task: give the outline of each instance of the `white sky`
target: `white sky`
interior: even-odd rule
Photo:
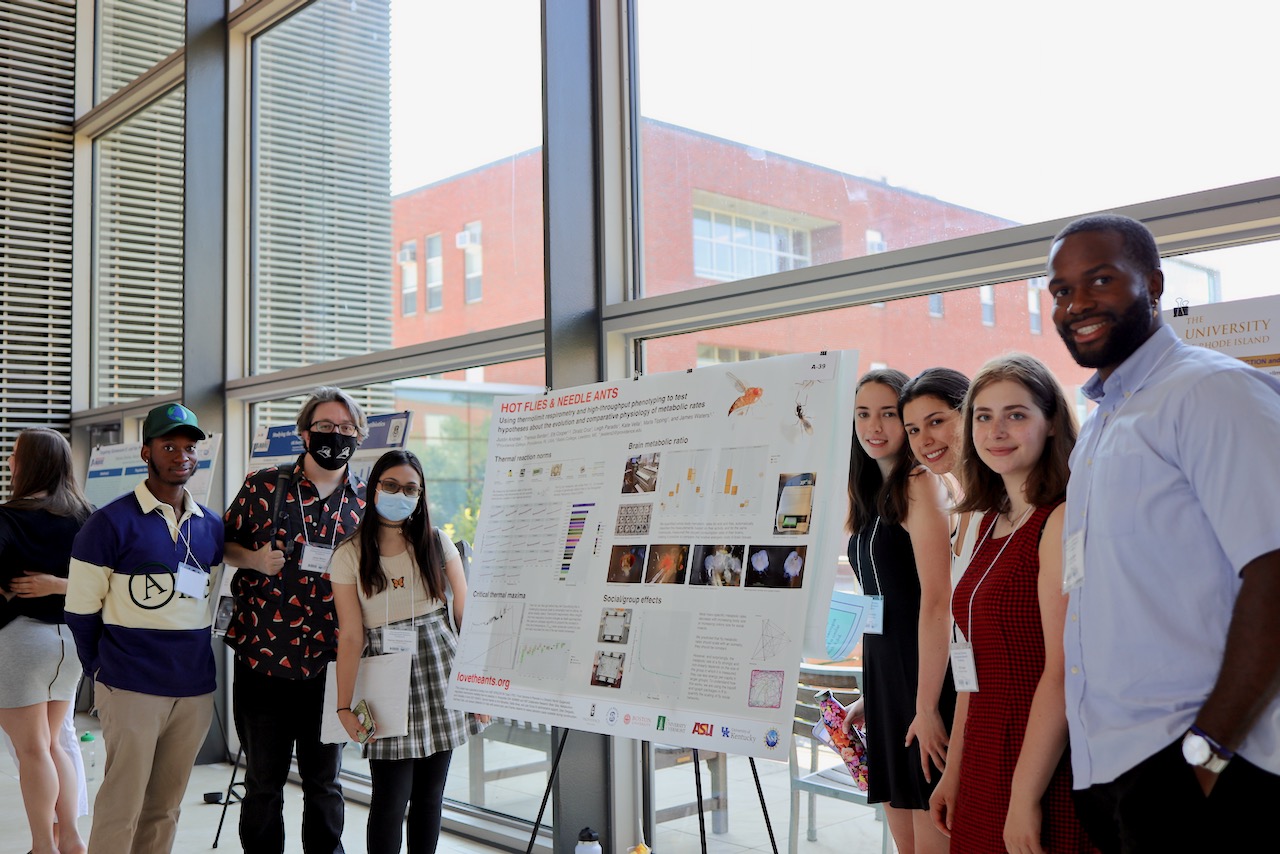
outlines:
[[[642,115],[905,188],[1021,222],[1032,222],[1272,176],[1278,172],[1280,113],[1258,94],[1276,77],[1274,35],[1280,16],[1269,4],[1232,0],[1209,4],[1179,0],[1076,0],[1072,4],[993,0],[965,4],[939,0],[899,4],[844,0],[639,0],[639,84]],[[393,193],[403,191],[540,145],[539,9],[536,0],[394,0],[392,41]],[[1280,248],[1217,252],[1226,298],[1236,298],[1241,276],[1271,293]]]

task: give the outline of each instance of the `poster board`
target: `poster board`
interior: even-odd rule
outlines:
[[[1193,306],[1182,304],[1164,312],[1165,320],[1186,343],[1209,348],[1239,359],[1273,376],[1280,376],[1280,297],[1268,296],[1258,298]]]
[[[842,551],[857,353],[850,351],[787,356],[495,400],[483,500],[461,637],[446,701],[453,708],[583,730],[756,756],[785,754],[801,655],[809,649],[826,658],[827,621],[837,559]]]
[[[92,506],[99,508],[122,495],[131,492],[147,475],[147,465],[140,459],[141,443],[125,443],[114,445],[95,447],[90,457],[84,488],[85,497]],[[197,443],[197,469],[185,486],[196,501],[207,506],[211,491],[216,461],[220,450],[221,434],[215,433]]]

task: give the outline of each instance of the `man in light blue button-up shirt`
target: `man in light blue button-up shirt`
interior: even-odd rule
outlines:
[[[1064,582],[1071,592],[1065,633],[1066,699],[1074,782],[1080,813],[1096,843],[1104,852],[1253,851],[1243,841],[1275,836],[1271,812],[1280,801],[1280,414],[1280,380],[1214,351],[1188,345],[1160,320],[1159,301],[1164,286],[1155,240],[1142,224],[1124,217],[1098,216],[1076,221],[1059,233],[1050,250],[1048,268],[1056,328],[1078,364],[1098,370],[1082,389],[1099,407],[1082,429],[1072,457],[1065,534]]]

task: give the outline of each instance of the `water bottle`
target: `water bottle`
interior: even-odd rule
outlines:
[[[85,769],[85,777],[87,781],[96,780],[96,741],[93,733],[89,731],[85,731],[80,738],[83,761]]]
[[[602,849],[599,839],[599,834],[587,826],[580,831],[575,849],[575,854],[602,854]]]

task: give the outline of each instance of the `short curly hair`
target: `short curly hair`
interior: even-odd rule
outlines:
[[[1080,218],[1070,223],[1058,232],[1051,245],[1055,245],[1060,241],[1071,235],[1085,232],[1114,232],[1122,237],[1122,249],[1124,256],[1138,267],[1142,273],[1147,274],[1160,269],[1160,257],[1158,247],[1154,237],[1148,228],[1138,220],[1125,216],[1114,214],[1098,214]]]

